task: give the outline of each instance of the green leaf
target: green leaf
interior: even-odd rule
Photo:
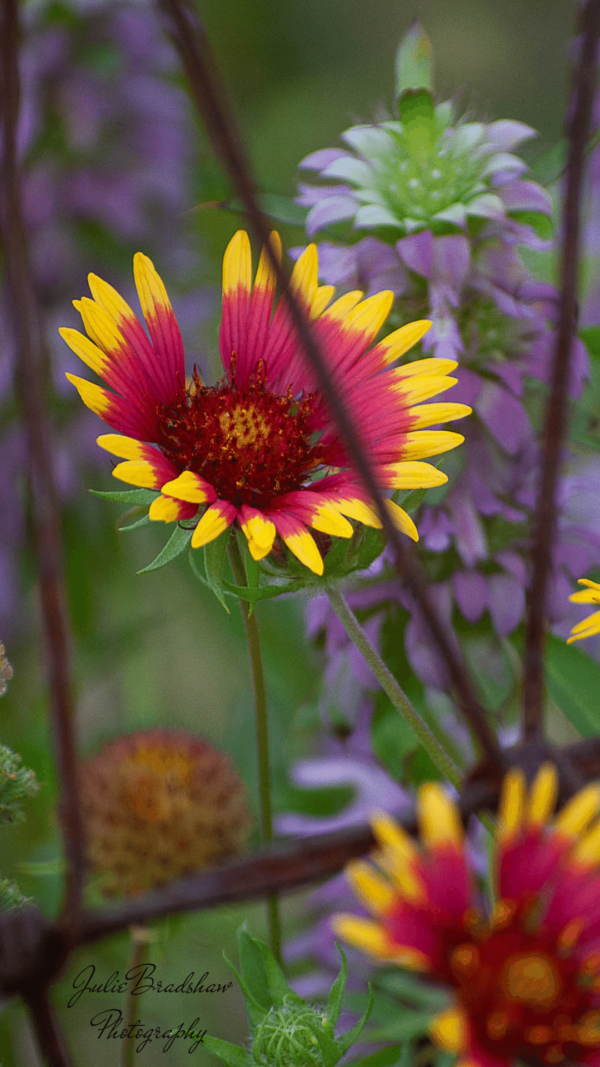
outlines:
[[[348,557],[352,550],[352,540],[340,538],[331,548],[324,558],[324,577],[331,578],[346,572],[347,568],[345,566]]]
[[[399,1062],[400,1055],[402,1050],[400,1045],[393,1045],[372,1054],[354,1063],[354,1067],[395,1067]]]
[[[335,942],[337,948],[341,957],[341,966],[339,974],[334,982],[329,995],[326,1012],[328,1021],[335,1027],[340,1017],[342,1001],[347,981],[347,962],[345,954],[339,944]]]
[[[354,1043],[358,1040],[371,1013],[374,1001],[374,993],[371,984],[369,984],[369,998],[367,1007],[364,1014],[351,1029],[339,1038],[337,1044],[344,1055]]]
[[[432,76],[432,43],[417,19],[411,26],[403,38],[397,50],[395,62],[396,96],[400,97],[406,90],[425,89],[432,91],[433,87]]]
[[[133,489],[125,491],[104,491],[88,490],[91,494],[104,499],[115,501],[121,503],[126,503],[149,506],[161,493],[147,489]]]
[[[204,547],[204,558],[206,577],[209,586],[224,609],[231,614],[225,600],[223,572],[231,530],[228,528],[216,538]]]
[[[573,646],[568,646],[563,639],[550,635],[547,639],[546,657],[548,690],[552,698],[583,737],[596,736],[600,730],[600,666],[583,651]]]
[[[176,526],[169,540],[158,555],[153,562],[136,573],[142,574],[159,569],[171,562],[185,550],[192,536],[193,530]]]
[[[400,505],[409,515],[413,515],[420,506],[428,490],[423,488],[409,491],[403,498],[398,501]],[[440,461],[432,464],[437,467]]]
[[[388,1040],[404,1042],[414,1037],[420,1036],[428,1032],[431,1023],[432,1013],[406,1011],[400,1013],[385,1026],[369,1032],[369,1036],[375,1041],[384,1041]]]
[[[361,570],[368,569],[371,565],[381,554],[385,547],[385,537],[381,530],[370,527],[362,527],[362,538],[358,552],[356,556],[356,569]]]
[[[265,971],[270,998],[273,1005],[278,1007],[283,1006],[284,1000],[289,1003],[304,1004],[302,998],[293,991],[288,984],[280,967],[268,946],[264,942],[256,941],[262,950]]]
[[[252,1067],[252,1061],[247,1052],[240,1047],[229,1042],[205,1034],[203,1039],[202,1046],[217,1056],[229,1067]]]
[[[260,1008],[265,1015],[273,1005],[265,964],[265,959],[260,942],[249,934],[245,922],[238,930],[237,935],[241,975],[244,984],[250,992],[254,1001]]]
[[[280,223],[297,226],[304,228],[308,212],[307,208],[303,207],[295,202],[292,198],[283,195],[270,193],[265,193],[259,196],[259,203],[262,211],[273,220]],[[238,197],[221,202],[216,206],[237,214],[246,214],[246,207]]]
[[[424,162],[433,147],[438,135],[433,99],[431,93],[425,89],[407,89],[400,98],[399,105],[401,119],[405,134],[405,139],[409,152],[417,161]]]

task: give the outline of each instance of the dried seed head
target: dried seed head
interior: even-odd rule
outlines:
[[[100,754],[83,763],[81,778],[83,813],[88,845],[88,860],[91,870],[102,876],[103,895],[137,894],[218,863],[242,850],[248,837],[250,819],[244,787],[229,758],[202,739],[181,731],[155,729],[132,734],[109,743]]]

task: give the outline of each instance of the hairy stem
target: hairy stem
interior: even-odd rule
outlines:
[[[527,614],[522,726],[524,738],[529,740],[540,737],[543,731],[544,703],[544,661],[548,591],[552,568],[552,549],[557,535],[558,513],[557,491],[567,420],[568,388],[577,318],[577,295],[580,246],[580,206],[583,187],[585,151],[589,133],[596,78],[596,66],[600,25],[600,0],[587,0],[581,14],[581,36],[572,110],[568,126],[569,147],[562,229],[560,308],[550,394],[545,418],[543,464],[539,485],[532,545],[533,568]]]
[[[461,772],[451,753],[444,748],[414,707],[374,647],[339,589],[332,586],[328,592],[330,602],[352,642],[360,652],[395,708],[408,724],[432,760],[444,776],[458,789],[461,783]]]
[[[267,704],[263,659],[258,625],[255,613],[245,601],[240,598],[240,607],[244,624],[253,682],[256,729],[262,840],[267,845],[273,841],[273,826]],[[277,895],[272,894],[267,897],[268,924],[271,949],[276,959],[281,963],[281,928]],[[231,538],[230,543],[229,557],[235,580],[239,586],[247,586],[247,578],[244,563],[237,543]]]

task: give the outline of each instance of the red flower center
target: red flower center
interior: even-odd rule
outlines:
[[[534,921],[531,907],[517,907],[511,901],[501,901],[496,906],[491,924],[476,925],[468,915],[465,924],[471,935],[467,941],[464,926],[460,942],[455,931],[448,948],[449,979],[457,991],[458,998],[468,1013],[477,1043],[495,1056],[508,1060],[535,1055],[550,1064],[581,1059],[583,1048],[600,1045],[600,1013],[594,988],[597,967],[592,968],[575,960],[572,951],[583,924],[569,924],[558,938],[547,933]]]
[[[298,399],[289,395],[274,395],[264,385],[264,366],[260,364],[257,372],[247,387],[238,391],[228,379],[224,379],[215,386],[203,386],[195,369],[192,385],[176,402],[159,410],[162,450],[182,471],[189,470],[200,475],[214,487],[218,497],[240,507],[243,503],[261,509],[278,495],[301,488],[308,475],[323,462],[322,451],[315,440],[314,394]]]

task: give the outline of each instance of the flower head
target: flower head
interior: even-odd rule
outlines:
[[[600,583],[595,582],[588,579],[579,579],[579,583],[587,588],[573,594],[568,598],[572,601],[577,603],[594,604],[598,606],[598,610],[574,626],[571,631],[571,635],[567,640],[568,644],[600,633]]]
[[[103,378],[112,392],[69,374],[85,404],[121,434],[101,435],[98,444],[123,460],[112,473],[130,484],[161,491],[149,509],[151,520],[193,522],[192,548],[204,546],[237,521],[246,535],[253,559],[260,560],[271,551],[277,534],[301,563],[320,575],[323,561],[308,526],[333,536],[351,537],[350,517],[371,526],[381,525],[352,465],[297,337],[284,299],[275,308],[275,275],[264,249],[253,287],[251,253],[247,234],[239,230],[226,249],[223,271],[223,314],[219,340],[225,375],[215,386],[203,383],[196,367],[186,384],[182,339],[166,291],[150,260],[139,252],[134,259],[135,280],[149,335],[117,291],[94,275],[88,276],[93,299],[76,300],[88,337],[71,328],[60,333],[77,355]],[[331,374],[357,426],[382,486],[389,489],[422,488],[444,484],[448,476],[421,460],[455,447],[464,440],[460,434],[428,428],[470,413],[465,404],[422,404],[457,382],[449,376],[455,361],[426,359],[390,369],[390,365],[416,343],[431,325],[425,320],[406,325],[370,348],[394,301],[392,292],[383,291],[365,300],[357,290],[332,302],[333,286],[319,286],[317,248],[312,244],[299,256],[290,284],[311,322]],[[390,512],[399,529],[415,540],[419,538],[411,517],[391,500]],[[279,236],[272,234],[272,248],[280,254]]]
[[[81,777],[82,807],[88,842],[88,858],[91,868],[104,877],[104,895],[139,893],[221,861],[240,851],[246,842],[250,821],[244,788],[228,757],[201,739],[184,732],[154,729],[140,732],[113,741],[98,755],[85,762]]]
[[[460,1054],[460,1064],[497,1067],[517,1059],[555,1064],[565,1061],[596,1064],[600,1051],[600,874],[600,820],[591,824],[600,804],[600,790],[596,785],[583,788],[552,821],[557,792],[557,771],[549,763],[540,770],[528,792],[522,772],[512,770],[505,779],[498,820],[494,862],[496,901],[490,916],[480,910],[457,809],[436,783],[421,787],[418,808],[423,849],[387,816],[378,816],[373,823],[380,850],[373,856],[378,869],[359,861],[347,869],[351,884],[375,919],[337,916],[337,933],[381,962],[396,963],[428,974],[452,987],[456,1005],[432,1019],[432,1039],[443,1048]]]

